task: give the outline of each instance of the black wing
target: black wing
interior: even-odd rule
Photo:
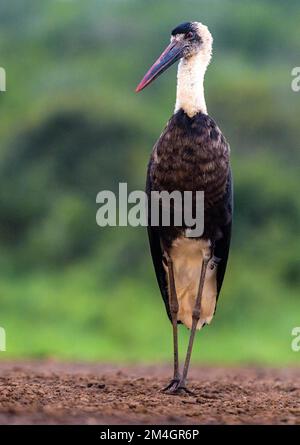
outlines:
[[[229,169],[226,191],[224,198],[224,203],[227,209],[227,215],[228,217],[226,223],[220,229],[222,233],[222,237],[218,239],[215,243],[214,248],[214,256],[219,259],[217,273],[217,295],[219,296],[223,281],[226,269],[229,252],[231,237],[232,220],[233,210],[233,183],[232,178],[231,169]]]
[[[151,254],[157,280],[169,319],[171,320],[171,317],[169,303],[168,287],[166,273],[163,264],[163,254],[161,246],[160,235],[160,227],[151,226],[150,219],[150,207],[148,207],[148,223],[147,228],[150,247]],[[146,192],[148,199],[148,205],[150,205],[151,193],[152,188],[150,176],[150,170],[151,168],[152,158],[149,163],[147,173],[146,188]]]

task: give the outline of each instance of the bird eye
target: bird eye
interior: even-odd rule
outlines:
[[[194,33],[191,31],[187,33],[185,37],[189,39],[193,38],[194,37]]]

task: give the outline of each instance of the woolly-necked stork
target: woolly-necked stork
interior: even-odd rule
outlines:
[[[146,190],[149,198],[152,191],[203,191],[204,195],[204,230],[201,237],[193,238],[186,236],[186,226],[178,227],[152,226],[149,222],[148,231],[151,253],[158,282],[168,315],[173,327],[174,353],[174,377],[164,390],[172,395],[190,391],[185,387],[195,334],[196,330],[211,322],[215,311],[225,272],[230,245],[232,212],[232,184],[229,158],[230,148],[215,121],[208,115],[204,95],[204,76],[212,54],[212,37],[207,27],[199,22],[187,22],[178,26],[172,31],[170,43],[141,81],[136,90],[138,93],[175,62],[179,60],[177,79],[177,93],[175,110],[153,149],[148,168]],[[190,329],[190,338],[182,374],[179,372],[177,323],[182,323]]]

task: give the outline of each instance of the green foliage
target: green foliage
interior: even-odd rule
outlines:
[[[0,4],[0,63],[7,71],[7,93],[0,93],[0,323],[7,331],[7,356],[55,356],[66,358],[115,360],[165,360],[171,358],[171,332],[156,285],[144,229],[124,228],[99,229],[95,223],[97,193],[103,189],[116,190],[119,182],[128,182],[130,188],[143,189],[150,150],[173,109],[175,89],[175,67],[141,95],[134,95],[135,85],[167,42],[169,31],[178,23],[188,20],[200,20],[208,24],[214,36],[214,57],[206,77],[206,96],[210,114],[216,119],[231,145],[235,187],[235,210],[233,243],[228,271],[213,326],[201,331],[194,359],[204,362],[258,362],[276,364],[297,362],[299,356],[290,349],[292,327],[299,325],[299,231],[300,225],[299,172],[299,95],[291,92],[291,68],[299,63],[299,2],[214,0],[157,1],[149,0],[93,0],[68,2],[28,0],[24,2],[14,0]],[[189,333],[182,327],[183,348]]]

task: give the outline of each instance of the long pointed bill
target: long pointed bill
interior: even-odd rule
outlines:
[[[158,77],[161,74],[174,63],[181,58],[184,47],[182,43],[174,40],[174,41],[170,43],[157,60],[151,67],[137,87],[135,92],[138,92],[142,90]]]

